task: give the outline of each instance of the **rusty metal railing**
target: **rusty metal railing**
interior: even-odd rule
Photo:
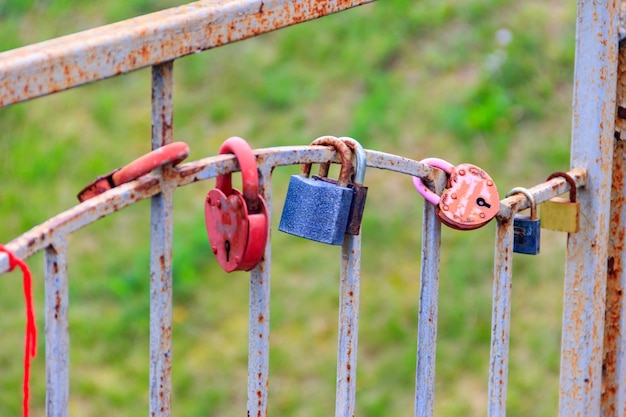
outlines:
[[[624,188],[623,173],[624,147],[620,134],[625,112],[623,83],[624,51],[618,68],[618,13],[614,2],[584,2],[579,2],[571,166],[570,173],[579,189],[582,216],[579,233],[569,235],[566,260],[559,416],[621,415],[626,408],[626,362],[623,350],[625,306],[623,299]],[[217,0],[203,1],[33,45],[0,54],[0,106],[7,106],[152,65],[152,148],[172,142],[172,110],[173,63],[177,58],[374,1],[370,0]],[[67,238],[70,234],[140,200],[151,198],[150,416],[171,416],[172,264],[173,194],[178,187],[238,170],[234,156],[222,155],[161,169],[80,204],[52,218],[6,244],[7,249],[23,259],[43,250],[45,255],[46,365],[46,416],[68,417],[69,379],[69,350]],[[502,200],[496,233],[488,416],[505,416],[511,307],[513,215],[529,206],[524,196],[516,195]],[[424,205],[415,401],[415,416],[433,416],[441,227],[432,204]],[[248,415],[267,416],[268,385],[271,245],[268,241],[263,262],[251,271],[248,376]],[[274,167],[336,159],[330,148],[297,146],[254,150],[260,173],[260,192],[271,207],[272,193],[271,177]],[[341,327],[351,323],[350,336],[339,342],[336,416],[353,416],[356,396],[356,348],[359,322],[340,315]],[[446,181],[442,172],[407,158],[367,149],[367,166],[424,178],[441,191]],[[360,237],[345,243],[342,270],[342,301],[353,303],[347,314],[358,313]],[[570,189],[566,181],[558,178],[529,188],[538,204]],[[8,257],[0,253],[0,275],[9,269]]]

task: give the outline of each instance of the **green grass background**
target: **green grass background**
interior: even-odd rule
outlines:
[[[174,139],[189,142],[192,160],[215,155],[224,139],[237,134],[254,146],[305,145],[320,135],[353,136],[367,148],[414,158],[441,157],[453,163],[472,162],[489,171],[503,196],[513,186],[531,186],[544,180],[552,171],[568,169],[576,2],[491,0],[383,0],[372,4],[175,61]],[[0,110],[0,242],[6,242],[76,203],[75,194],[88,182],[150,150],[150,69],[144,70]],[[134,416],[147,414],[149,318],[149,202],[143,201],[72,235],[69,252],[71,357],[70,413],[74,416]],[[422,202],[408,177],[369,169],[365,177],[370,190],[363,225],[362,288],[357,381],[357,416],[410,416],[414,400]],[[175,195],[174,266],[173,406],[174,416],[242,416],[246,408],[248,280],[245,273],[225,274],[217,265],[208,245],[203,218],[203,198],[214,185],[212,181],[182,187]],[[269,413],[276,416],[327,416],[333,414],[336,356],[340,250],[277,232],[277,225],[289,177],[298,167],[276,169],[274,199]],[[493,223],[472,233],[443,229],[435,416],[486,416],[495,227]],[[565,235],[544,230],[540,256],[515,255],[508,405],[509,416],[553,416],[557,408]],[[76,0],[0,0],[0,51],[178,5],[173,0],[109,0],[89,3]],[[0,416],[20,414],[24,320],[24,305],[19,274],[13,272],[0,279]],[[32,369],[32,416],[45,415],[44,342]],[[40,337],[43,342],[42,254],[31,257]],[[498,39],[509,33],[509,43]]]

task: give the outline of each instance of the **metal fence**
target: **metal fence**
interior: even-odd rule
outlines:
[[[626,71],[626,52],[618,53],[618,11],[614,2],[579,2],[570,173],[575,181],[581,206],[580,232],[569,235],[566,261],[560,381],[559,416],[623,415],[626,411],[626,364],[623,339],[624,233],[624,147],[621,137],[626,105],[622,73]],[[172,142],[172,64],[177,58],[370,2],[366,0],[215,0],[203,1],[13,50],[0,54],[0,106],[7,106],[152,65],[152,148],[157,148]],[[24,259],[42,250],[45,254],[46,374],[47,391],[46,416],[67,416],[69,395],[69,352],[67,236],[103,217],[146,198],[151,198],[150,416],[171,416],[172,282],[172,200],[177,187],[239,170],[233,155],[220,155],[172,167],[167,166],[80,204],[52,218],[6,244],[7,249]],[[513,215],[529,206],[523,194],[502,199],[496,234],[488,415],[505,416],[510,330],[513,227]],[[439,259],[441,230],[433,205],[424,204],[415,402],[415,416],[433,416],[438,304]],[[335,415],[348,417],[355,414],[360,253],[360,235],[346,239],[342,249],[340,321]],[[249,416],[267,416],[269,340],[271,245],[268,241],[263,262],[251,271],[247,410]],[[292,146],[254,150],[260,174],[261,193],[271,207],[272,196],[271,177],[275,167],[309,162],[318,163],[338,159],[331,149],[325,147]],[[423,178],[443,189],[446,178],[441,171],[404,157],[366,149],[367,166]],[[538,204],[570,189],[562,177],[529,188]],[[9,270],[9,257],[0,253],[0,274]]]

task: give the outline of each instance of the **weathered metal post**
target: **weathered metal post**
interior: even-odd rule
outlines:
[[[609,223],[609,213],[611,201],[611,178],[613,150],[617,58],[618,54],[617,22],[618,16],[615,1],[588,1],[580,0],[578,4],[577,39],[576,50],[571,151],[571,166],[585,169],[587,173],[586,185],[578,194],[581,207],[580,231],[568,237],[565,279],[561,363],[559,408],[559,416],[581,416],[592,417],[601,415],[602,365]]]
[[[626,184],[624,174],[626,155],[626,45],[622,44],[619,49],[619,59],[617,87],[617,110],[615,114],[615,138],[613,150],[613,160],[609,242],[607,262],[607,293],[604,332],[603,376],[602,387],[602,416],[616,416],[626,410],[626,350],[624,329],[626,328],[626,305],[623,294],[626,284],[626,276],[623,269],[626,264],[626,253],[623,239],[626,235]]]
[[[173,230],[173,194],[177,184],[168,180],[167,172],[172,168],[166,165],[163,169],[162,191],[151,198],[151,225],[150,310],[150,417],[167,417],[171,415],[171,377],[172,355],[172,252]],[[152,67],[152,148],[155,149],[172,141],[173,134],[172,127],[173,102],[172,98],[173,88],[173,61]]]

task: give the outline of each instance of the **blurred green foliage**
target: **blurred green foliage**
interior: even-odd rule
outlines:
[[[189,142],[192,160],[215,155],[221,143],[232,134],[246,138],[253,147],[307,144],[320,135],[351,135],[368,148],[419,159],[436,155],[454,163],[473,162],[489,171],[503,194],[514,186],[532,186],[554,171],[568,168],[571,91],[574,49],[575,4],[551,1],[514,2],[509,0],[386,0],[185,58],[175,62],[175,139]],[[0,242],[6,242],[75,204],[75,194],[89,181],[150,150],[150,71],[141,71],[0,110]],[[70,240],[71,415],[137,416],[147,412],[149,299],[149,203],[141,202],[74,234]],[[370,188],[363,226],[362,289],[357,404],[358,416],[390,416],[410,413],[414,401],[422,200],[407,177],[369,169],[365,178]],[[174,256],[174,415],[192,416],[241,414],[246,404],[248,283],[245,273],[224,274],[214,262],[205,234],[202,201],[212,182],[186,186],[176,192]],[[274,174],[271,348],[269,412],[273,415],[326,416],[333,413],[337,330],[339,249],[288,236],[276,230],[289,177],[298,167],[278,169]],[[494,226],[470,232],[443,231],[435,414],[439,416],[486,415],[490,336]],[[509,400],[509,416],[553,416],[557,406],[564,235],[544,232],[541,256],[515,256]],[[170,0],[110,0],[93,4],[72,0],[0,0],[0,51],[178,5]],[[16,415],[20,409],[23,312],[19,274],[11,273],[1,279],[0,415]],[[44,343],[33,366],[32,415],[43,415],[45,404]],[[43,333],[42,257],[38,255],[28,260],[34,273],[39,329]]]

